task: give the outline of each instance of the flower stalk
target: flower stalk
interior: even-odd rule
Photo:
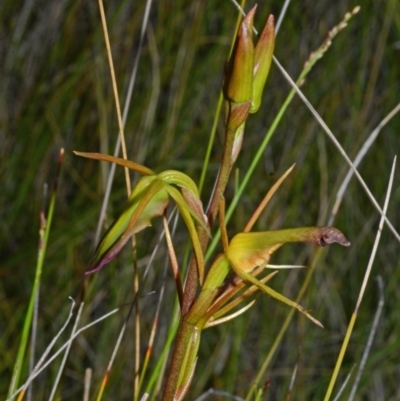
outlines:
[[[323,326],[301,306],[267,285],[276,272],[260,279],[257,277],[277,249],[289,242],[303,242],[323,246],[335,243],[345,246],[351,245],[340,231],[331,227],[306,227],[264,232],[248,232],[270,198],[289,172],[275,184],[246,226],[244,232],[235,235],[229,240],[225,225],[225,204],[223,196],[234,164],[241,150],[246,122],[250,114],[258,111],[261,105],[265,85],[271,65],[275,42],[274,17],[269,17],[256,45],[253,41],[253,24],[256,6],[246,15],[239,27],[232,53],[225,66],[222,85],[225,107],[225,140],[218,174],[208,207],[205,213],[198,189],[192,179],[179,171],[169,170],[157,174],[147,167],[130,161],[106,155],[76,152],[82,156],[112,162],[131,169],[143,175],[134,188],[123,211],[103,237],[90,264],[88,274],[97,271],[114,258],[131,237],[151,224],[152,219],[162,216],[166,225],[165,215],[170,199],[174,202],[188,230],[193,248],[185,287],[183,291],[171,237],[167,236],[169,252],[174,263],[174,275],[176,279],[181,307],[181,319],[163,395],[163,401],[182,400],[187,392],[194,374],[202,331],[216,323],[221,323],[249,309],[255,301],[243,306],[243,302],[260,291],[297,310],[318,325]],[[211,232],[218,214],[224,251],[216,257],[207,271],[204,260]],[[242,306],[239,311],[231,315],[227,315],[235,306]],[[235,279],[231,280],[227,276],[234,271]]]

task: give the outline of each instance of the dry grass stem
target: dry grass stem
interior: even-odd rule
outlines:
[[[255,223],[272,197],[286,178],[293,169],[295,166],[295,164],[293,164],[278,180],[269,190],[260,204],[255,211],[246,225],[243,231],[244,233],[251,231],[252,228]]]
[[[333,401],[339,401],[340,397],[345,389],[352,375],[352,373],[355,367],[355,365],[354,364],[350,371],[346,376],[346,378],[340,388],[336,396]]]
[[[388,206],[393,182],[396,163],[396,156],[393,163],[383,210],[383,213],[381,217],[374,244],[360,290],[357,302],[348,327],[346,333],[332,376],[325,396],[324,401],[328,401],[332,393],[334,385],[338,376],[339,372],[350,337],[353,330],[358,313],[368,281],[379,243],[384,222],[385,222],[386,213]]]
[[[300,98],[305,104],[315,117],[317,121],[326,133],[347,163],[351,168],[361,185],[370,199],[372,203],[378,212],[383,216],[384,214],[378,203],[365,182],[340,144],[332,132],[318,113],[308,100],[276,58],[277,57],[273,56],[273,60],[292,87],[296,92]],[[384,219],[391,231],[400,243],[400,235],[385,215]]]
[[[357,168],[372,145],[375,141],[383,127],[400,111],[400,104],[399,104],[383,119],[382,119],[378,125],[371,133],[365,141],[363,145],[358,152],[353,162],[355,168]],[[333,223],[349,183],[354,173],[353,169],[350,168],[339,189],[336,195],[336,200],[333,208],[328,222],[328,226],[333,225]]]
[[[61,379],[62,374],[64,370],[72,343],[72,341],[71,341],[66,348],[64,354],[62,361],[58,370],[56,378],[51,392],[49,397],[49,401],[53,400],[56,394],[57,388]],[[73,330],[72,328],[70,339],[73,337],[76,332],[83,308],[84,303],[81,303],[78,310],[77,316],[74,323]]]
[[[357,389],[369,355],[376,332],[377,331],[384,304],[384,295],[383,282],[382,278],[379,274],[377,277],[377,282],[379,293],[379,300],[377,308],[371,328],[368,338],[367,343],[364,350],[360,364],[358,366],[357,373],[349,396],[348,401],[352,401],[356,394]]]
[[[123,159],[128,159],[124,133],[124,128],[122,120],[121,111],[119,100],[118,88],[117,87],[115,74],[114,67],[111,50],[106,19],[102,0],[98,0],[99,7],[101,18],[107,53],[110,70],[112,84],[115,104],[120,135],[121,139]],[[129,170],[125,167],[125,174],[127,193],[129,197],[131,190],[131,184],[129,174]]]
[[[150,9],[152,3],[151,0],[147,0],[146,5],[146,10],[142,22],[142,26],[137,53],[135,59],[133,67],[131,72],[128,89],[124,105],[122,120],[122,126],[125,128],[127,117],[131,102],[138,67],[141,56],[141,53],[143,45],[145,31],[148,25],[148,21]],[[98,222],[94,239],[94,247],[96,247],[99,242],[108,203],[111,192],[113,182],[116,169],[116,165],[112,164],[110,168],[103,198]],[[121,135],[118,135],[117,138],[114,151],[114,158],[119,155],[121,144]]]
[[[291,377],[291,381],[290,382],[288,392],[285,401],[290,401],[293,391],[295,382],[297,375],[298,367],[298,363],[296,363]]]
[[[90,397],[90,389],[92,378],[92,373],[93,373],[91,368],[87,368],[85,371],[84,384],[84,390],[83,401],[89,401]]]
[[[14,399],[14,397],[20,393],[24,393],[30,384],[34,379],[41,371],[45,369],[49,363],[49,362],[43,366],[45,360],[49,354],[54,345],[60,336],[65,330],[73,316],[73,310],[75,306],[75,303],[71,297],[70,299],[72,303],[68,317],[64,324],[46,349],[42,356],[37,363],[34,369],[31,371],[29,376],[24,385],[23,385],[16,391],[11,395],[12,396],[5,401],[8,401]],[[59,352],[55,355],[57,355],[63,350],[59,350]]]
[[[180,275],[178,263],[171,236],[169,229],[167,220],[165,216],[163,216],[163,222],[164,230],[166,238],[167,246],[171,264],[173,275],[176,285],[178,296],[180,306],[182,306],[183,294],[182,280]]]

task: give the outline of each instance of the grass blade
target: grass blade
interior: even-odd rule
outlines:
[[[369,261],[364,277],[355,309],[352,315],[337,361],[324,400],[325,401],[329,400],[341,366],[355,323],[368,281],[379,243],[383,226],[386,219],[386,213],[390,197],[393,181],[396,163],[396,159],[395,157],[393,164],[386,196],[382,215],[374,244]]]
[[[26,348],[29,337],[29,333],[31,326],[35,301],[39,292],[40,281],[42,273],[51,226],[54,213],[56,196],[58,185],[58,181],[64,154],[64,149],[61,149],[59,155],[56,176],[51,197],[47,218],[45,216],[41,216],[42,226],[40,232],[40,238],[37,263],[34,283],[28,308],[26,315],[18,352],[9,389],[7,398],[11,398],[11,397],[18,385],[22,369]]]

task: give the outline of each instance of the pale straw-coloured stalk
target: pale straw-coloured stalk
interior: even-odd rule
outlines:
[[[377,282],[379,293],[379,300],[377,308],[368,338],[367,343],[364,350],[361,361],[358,367],[356,376],[349,396],[348,401],[352,401],[354,399],[363,371],[365,367],[368,356],[376,333],[384,305],[384,295],[383,282],[382,278],[379,274],[377,277]]]
[[[383,216],[384,216],[384,220],[388,226],[390,230],[394,235],[396,239],[400,242],[400,235],[389,220],[384,214],[381,208],[365,182],[343,148],[327,125],[319,114],[316,110],[311,104],[292,79],[276,58],[275,55],[273,58],[274,62],[278,67],[284,76],[301,99],[314,116],[320,125],[331,140],[342,156],[351,168],[362,187],[371,201],[371,202],[378,212]]]
[[[332,393],[344,356],[346,350],[353,330],[358,313],[364,294],[369,278],[379,243],[383,226],[385,219],[390,197],[393,181],[396,163],[396,156],[393,163],[383,210],[372,251],[360,290],[357,302],[345,335],[339,355],[325,396],[324,401],[328,401]]]
[[[347,375],[346,378],[343,383],[339,390],[337,395],[336,396],[333,401],[339,401],[340,397],[342,394],[348,383],[350,379],[355,366],[354,364],[350,371]]]

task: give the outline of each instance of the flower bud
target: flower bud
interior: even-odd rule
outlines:
[[[254,57],[254,71],[252,100],[251,113],[254,113],[260,108],[263,91],[270,68],[273,54],[275,41],[274,20],[273,16],[270,15],[262,33],[255,48]]]
[[[231,56],[226,65],[224,73],[223,90],[226,100],[236,103],[241,103],[250,101],[252,97],[253,85],[254,55],[254,47],[252,39],[253,22],[256,6],[253,7],[240,24],[234,47]]]

